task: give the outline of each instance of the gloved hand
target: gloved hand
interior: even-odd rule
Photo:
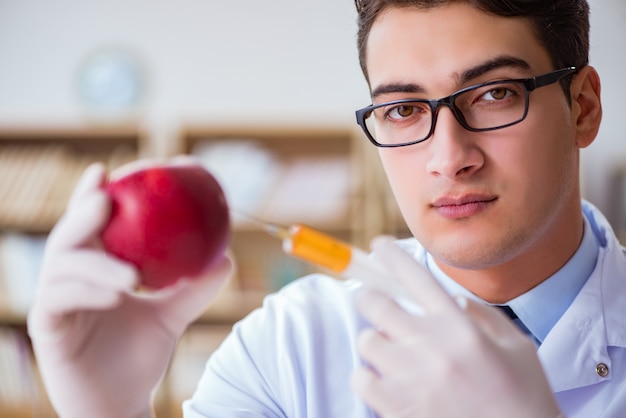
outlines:
[[[66,212],[49,236],[40,273],[38,291],[28,319],[28,328],[42,377],[52,403],[62,418],[107,417],[116,418],[152,416],[151,398],[166,370],[177,340],[189,323],[198,317],[215,297],[232,272],[231,262],[227,257],[213,270],[197,280],[180,280],[176,285],[151,294],[134,291],[140,279],[135,268],[103,252],[99,234],[109,217],[110,201],[101,188],[105,178],[105,168],[97,164],[86,169],[73,194]]]
[[[496,309],[465,298],[453,299],[411,256],[387,239],[373,242],[374,254],[406,290],[408,295],[423,309],[423,316],[409,314],[387,295],[371,289],[364,290],[357,299],[357,309],[373,326],[361,334],[358,341],[359,354],[368,365],[360,368],[353,375],[352,384],[358,395],[382,417],[407,418],[427,417],[450,418],[466,417],[487,418],[553,418],[562,417],[536,354],[536,347],[512,322]]]

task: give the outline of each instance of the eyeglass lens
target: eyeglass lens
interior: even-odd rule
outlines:
[[[514,81],[507,81],[500,83],[480,86],[460,92],[452,96],[452,105],[446,103],[444,99],[437,101],[410,101],[392,102],[375,107],[365,118],[366,128],[375,140],[381,144],[392,145],[417,142],[427,138],[434,126],[433,122],[441,105],[451,107],[457,119],[466,129],[475,130],[486,130],[495,129],[516,123],[524,119],[527,107],[528,96],[523,83]]]

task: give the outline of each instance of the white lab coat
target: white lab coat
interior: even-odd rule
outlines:
[[[375,416],[350,389],[349,380],[351,373],[360,362],[355,349],[356,336],[367,324],[357,315],[353,306],[353,297],[358,288],[357,284],[340,282],[321,275],[313,275],[297,280],[265,300],[264,306],[241,321],[209,361],[194,396],[183,404],[185,418],[210,417],[366,418]],[[584,203],[586,216],[601,244],[596,268],[577,297],[543,342],[538,353],[560,405],[568,418],[626,418],[626,258],[608,223],[596,209]],[[407,245],[418,260],[423,261],[424,251],[415,240],[410,240]],[[596,368],[602,371],[608,369],[606,376],[600,376]]]
[[[585,215],[601,244],[595,269],[574,301],[549,333],[537,352],[561,407],[567,418],[626,418],[626,257],[623,248],[617,240],[606,219],[591,205],[584,203]],[[602,373],[602,363],[608,368],[608,374]]]

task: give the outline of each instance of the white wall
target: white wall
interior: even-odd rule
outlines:
[[[65,124],[83,121],[86,114],[76,99],[76,75],[82,60],[96,48],[108,45],[122,45],[134,51],[148,69],[149,95],[140,120],[164,148],[182,125],[189,122],[254,122],[267,121],[279,123],[353,123],[353,110],[368,103],[367,89],[358,67],[355,44],[355,14],[352,0],[180,0],[176,1],[158,0],[0,0],[0,124]],[[622,126],[626,95],[626,3],[622,0],[592,0],[592,62],[602,75],[605,118],[599,138],[583,155],[586,196],[606,211],[609,203],[608,179],[613,168],[626,160],[626,147]]]
[[[80,121],[85,115],[76,98],[76,76],[83,59],[91,52],[102,46],[119,45],[134,52],[143,62],[148,71],[149,95],[142,118],[151,131],[160,135],[173,135],[178,127],[190,121],[210,122],[227,120],[237,122],[260,121],[326,123],[352,123],[354,109],[368,103],[367,90],[358,66],[355,43],[355,14],[352,1],[324,0],[217,1],[213,0],[108,0],[0,0],[0,123],[63,123]]]
[[[591,8],[591,63],[599,72],[602,80],[603,122],[598,138],[589,148],[583,151],[584,189],[587,198],[606,212],[614,220],[616,216],[609,206],[612,199],[609,182],[613,172],[619,167],[626,167],[626,134],[625,130],[626,112],[626,2],[622,0],[590,0]]]

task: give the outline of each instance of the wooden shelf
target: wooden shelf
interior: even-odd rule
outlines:
[[[68,199],[78,179],[86,167],[93,162],[100,161],[112,169],[136,158],[141,155],[145,138],[139,130],[128,128],[96,128],[49,129],[39,128],[0,128],[0,199],[3,203],[0,209],[0,230],[9,230],[37,234],[46,234],[56,222],[64,210]]]
[[[136,127],[87,127],[81,126],[65,128],[61,127],[28,127],[0,126],[0,145],[14,144],[19,145],[29,145],[36,146],[54,144],[61,144],[68,145],[77,150],[108,153],[120,145],[127,145],[138,151],[145,147],[147,138],[141,129]]]

